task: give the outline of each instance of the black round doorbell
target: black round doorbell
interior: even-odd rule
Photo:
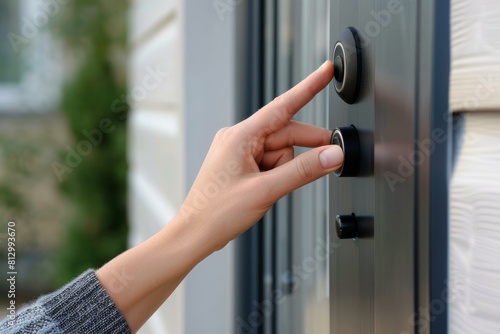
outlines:
[[[358,95],[361,72],[361,53],[359,37],[354,27],[347,27],[341,34],[333,49],[332,59],[334,66],[334,86],[337,93],[346,103],[351,104],[355,103]]]
[[[344,161],[342,165],[338,170],[334,171],[335,175],[340,177],[351,176],[356,176],[359,170],[360,156],[360,144],[358,132],[352,124],[351,126],[337,128],[333,131],[331,139],[331,144],[340,146],[343,152],[344,156]]]
[[[357,237],[358,233],[358,225],[357,218],[354,214],[348,215],[337,215],[335,220],[336,226],[336,234],[339,239],[352,239]]]

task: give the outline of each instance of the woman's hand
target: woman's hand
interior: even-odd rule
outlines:
[[[286,194],[339,168],[343,161],[343,154],[338,146],[329,145],[331,134],[330,130],[291,120],[293,116],[331,81],[333,74],[333,65],[328,60],[317,70],[293,88],[277,98],[249,118],[233,126],[220,130],[215,137],[201,169],[178,215],[180,221],[190,224],[199,224],[199,231],[205,235],[213,250],[219,249],[256,223],[275,202]],[[293,146],[313,147],[315,148],[294,158]]]
[[[326,86],[333,76],[333,65],[328,61],[294,88],[274,100],[245,121],[219,131],[214,140],[198,175],[179,213],[159,232],[141,244],[116,257],[96,272],[100,281],[126,319],[134,334],[170,295],[195,265],[255,224],[278,199],[293,190],[331,172],[340,167],[344,159],[340,147],[328,145],[332,131],[290,120],[293,116],[321,90]],[[294,158],[293,149],[295,145],[315,148]]]

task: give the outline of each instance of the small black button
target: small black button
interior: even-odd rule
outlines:
[[[344,61],[341,55],[340,54],[336,56],[334,60],[334,76],[336,81],[341,82],[344,80]]]
[[[357,237],[358,229],[357,219],[355,215],[351,214],[352,215],[336,215],[336,231],[338,239],[351,239]]]

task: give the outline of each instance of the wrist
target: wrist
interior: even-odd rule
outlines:
[[[161,230],[153,236],[137,246],[123,253],[106,264],[96,272],[97,277],[117,307],[125,317],[129,325],[134,331],[139,328],[175,289],[190,271],[196,265],[211,253],[202,237],[203,234],[196,225],[190,222],[186,222],[176,217]]]
[[[191,214],[187,215],[180,211],[161,232],[165,241],[175,239],[174,241],[179,249],[179,255],[185,257],[191,268],[219,249],[217,246],[217,239],[213,230],[214,227],[209,214]]]
[[[194,223],[175,217],[164,228],[147,240],[123,253],[106,264],[96,272],[98,277],[122,311],[128,309],[145,297],[159,288],[186,276],[192,268],[212,253],[203,237],[203,233]],[[124,289],[128,288],[129,284],[134,284],[134,293],[123,294]],[[122,276],[126,277],[125,281]]]

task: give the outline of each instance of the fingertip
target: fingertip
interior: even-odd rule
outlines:
[[[318,69],[315,74],[316,74],[318,79],[317,84],[318,84],[317,91],[318,92],[329,84],[329,82],[333,79],[334,73],[334,67],[332,63],[328,60],[326,60]]]
[[[324,144],[323,142],[322,146],[329,145],[331,142],[333,134],[334,131],[333,131],[329,129],[325,128],[324,135]]]
[[[320,152],[319,157],[319,158],[321,166],[325,169],[329,169],[339,167],[343,164],[344,157],[342,149],[337,145],[332,145]]]
[[[329,60],[326,60],[319,68],[319,70],[324,72],[328,73],[328,74],[330,78],[333,78],[334,72],[334,67],[333,63]]]
[[[320,142],[318,142],[318,144],[314,146],[308,146],[311,147],[315,147],[326,146],[330,145],[333,132],[332,130],[325,128],[318,128],[314,130],[318,133],[318,138],[320,138]]]

